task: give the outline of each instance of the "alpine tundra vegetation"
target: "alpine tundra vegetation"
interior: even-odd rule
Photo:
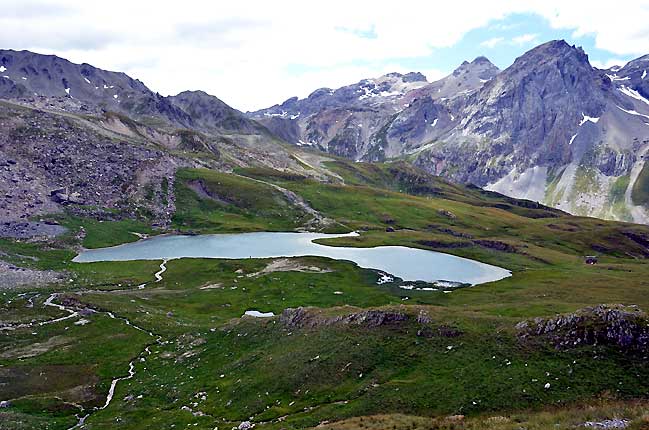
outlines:
[[[502,70],[483,55],[461,64],[448,76],[430,82],[422,72],[392,73],[335,89],[323,88],[265,109],[243,113],[204,91],[184,91],[174,96],[163,96],[128,75],[29,51],[0,50],[0,430],[45,429],[399,429],[649,429],[649,170],[649,103],[648,56],[634,59],[622,67],[595,68],[582,48],[554,39],[529,50]]]

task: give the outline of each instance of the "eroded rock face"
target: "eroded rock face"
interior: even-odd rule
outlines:
[[[538,318],[521,322],[516,326],[519,340],[523,342],[548,342],[558,349],[566,349],[589,345],[613,346],[625,351],[644,353],[649,352],[649,316],[636,306],[618,305],[600,305],[583,309],[574,313],[547,318]]]
[[[139,144],[126,140],[115,139],[97,127],[44,111],[23,109],[7,105],[0,107],[0,221],[25,221],[31,216],[59,212],[65,206],[72,211],[82,211],[85,207],[110,208],[128,213],[136,211],[138,207],[146,207],[161,223],[169,219],[170,195],[165,205],[162,193],[162,181],[172,179],[177,166],[190,166],[185,160],[172,156],[153,145]],[[147,197],[147,189],[155,190],[156,198]]]

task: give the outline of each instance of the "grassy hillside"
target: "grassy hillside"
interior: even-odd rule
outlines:
[[[552,345],[520,343],[514,325],[525,319],[565,313],[600,303],[634,304],[649,310],[649,227],[576,217],[526,201],[519,201],[473,188],[454,185],[401,164],[369,165],[336,161],[326,167],[345,181],[319,182],[295,174],[267,169],[239,169],[236,175],[196,169],[179,171],[176,178],[176,211],[173,228],[191,232],[288,231],[307,227],[312,218],[290,193],[322,217],[336,221],[329,228],[360,231],[360,236],[330,240],[328,244],[353,246],[402,245],[451,253],[512,269],[512,278],[447,293],[405,290],[377,283],[378,274],[346,262],[314,257],[289,259],[278,266],[271,260],[218,260],[184,259],[167,262],[160,283],[153,280],[161,262],[71,263],[77,230],[84,225],[86,246],[109,244],[133,237],[128,231],[146,232],[146,226],[76,219],[66,221],[71,230],[67,237],[30,243],[2,241],[0,247],[7,257],[28,268],[67,271],[65,284],[42,289],[5,290],[0,297],[1,325],[35,321],[35,325],[0,332],[0,400],[11,401],[11,407],[0,409],[0,429],[31,428],[68,429],[89,412],[84,429],[232,428],[249,419],[259,428],[294,429],[318,426],[334,429],[451,428],[465,429],[570,428],[589,420],[619,417],[633,420],[632,428],[642,428],[649,389],[649,366],[644,358],[609,345],[583,346],[558,351]],[[43,304],[52,292],[61,294],[54,301],[82,312],[83,316],[43,325],[37,324],[68,313]],[[102,410],[112,378],[128,376],[129,362],[133,362],[134,377],[118,382],[111,405]],[[279,318],[285,308],[307,307],[301,319]],[[241,317],[247,309],[275,313],[274,318]],[[584,265],[583,255],[598,254],[598,265]],[[375,323],[377,315],[395,318]]]

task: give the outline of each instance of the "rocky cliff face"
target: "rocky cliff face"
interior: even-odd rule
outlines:
[[[539,318],[529,321],[522,321],[516,327],[520,341],[528,343],[548,343],[559,349],[568,349],[586,346],[610,346],[625,351],[646,354],[649,350],[649,320],[646,313],[635,306],[613,305],[600,305],[594,307],[586,308],[572,314],[562,315],[547,319]]]
[[[378,161],[394,158],[404,158],[432,173],[448,177],[459,182],[470,183],[514,197],[534,200],[577,214],[645,223],[649,222],[649,169],[644,169],[644,160],[649,147],[649,80],[647,76],[649,57],[642,57],[614,70],[599,70],[592,67],[584,50],[559,40],[543,44],[522,55],[509,67],[501,72],[483,56],[464,63],[450,75],[439,81],[413,88],[408,87],[397,96],[382,97],[360,94],[363,83],[337,90],[318,90],[305,100],[291,99],[282,105],[254,113],[253,118],[279,114],[286,120],[275,128],[289,129],[299,144],[308,144],[322,150],[359,160]],[[361,95],[354,98],[348,96],[351,90]],[[333,97],[334,94],[348,94],[347,97]]]
[[[461,125],[446,136],[439,154],[428,150],[416,162],[430,170],[516,197],[536,200],[576,214],[641,222],[649,222],[646,208],[638,207],[629,196],[638,178],[631,173],[641,170],[649,138],[646,120],[649,106],[624,75],[612,75],[591,67],[585,52],[562,41],[554,41],[540,46],[520,57],[515,63],[460,106]],[[469,155],[478,162],[468,168],[462,168],[462,158]]]
[[[150,213],[154,219],[165,222],[173,211],[173,199],[168,190],[173,186],[174,171],[179,166],[191,166],[192,162],[170,155],[152,142],[147,143],[115,134],[86,122],[63,116],[2,104],[0,108],[0,204],[0,220],[9,221],[29,218],[36,215],[58,212],[67,207],[74,211],[83,211],[92,208],[104,208],[125,214]]]
[[[0,51],[0,122],[0,220],[8,222],[61,211],[65,208],[69,211],[101,218],[145,215],[158,223],[167,223],[174,210],[173,180],[178,167],[203,167],[225,170],[252,165],[301,170],[301,166],[268,130],[218,99],[203,92],[184,92],[174,97],[164,97],[150,91],[143,83],[124,74],[102,70],[86,64],[75,64],[61,58],[20,51]]]

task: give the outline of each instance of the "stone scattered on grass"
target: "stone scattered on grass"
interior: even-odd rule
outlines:
[[[629,426],[629,421],[625,419],[619,419],[616,418],[607,420],[599,421],[589,421],[582,424],[581,427],[596,429],[623,429]]]

